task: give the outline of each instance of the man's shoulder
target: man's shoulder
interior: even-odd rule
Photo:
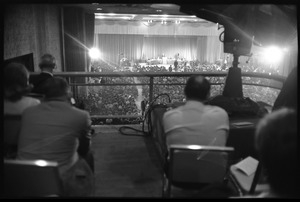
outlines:
[[[174,115],[178,115],[178,114],[182,113],[182,109],[181,111],[182,106],[179,106],[179,107],[172,109],[169,110],[164,113],[164,117],[169,117]]]
[[[216,114],[214,113],[222,114],[226,114],[227,116],[227,112],[222,108],[218,106],[210,105],[205,105],[205,110],[207,113],[211,113]]]
[[[52,75],[49,73],[42,72],[39,74],[35,75],[31,75],[29,79],[30,83],[36,82],[42,80],[49,78],[52,78]]]
[[[71,110],[74,111],[74,112],[84,116],[89,116],[90,115],[88,111],[77,108],[78,107],[71,106]]]

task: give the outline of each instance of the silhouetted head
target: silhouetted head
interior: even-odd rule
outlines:
[[[297,114],[295,110],[286,108],[283,108],[266,115],[259,123],[257,126],[255,140],[255,145],[264,169],[265,169],[268,180],[272,190],[274,193],[284,197],[291,197],[300,196],[299,192],[300,188],[299,183],[299,170],[297,154]]]
[[[184,89],[185,97],[186,95],[187,100],[193,100],[202,101],[206,100],[209,96],[210,90],[210,85],[209,81],[202,76],[196,75],[192,76],[187,80],[187,81],[186,85]]]
[[[39,64],[39,66],[41,70],[46,69],[53,70],[56,66],[56,64],[55,57],[50,54],[44,54],[41,58],[41,60]]]
[[[23,94],[24,95],[31,91],[31,87],[29,84],[29,73],[25,66],[22,64],[13,62],[5,66],[4,71],[4,97],[9,100],[12,101],[16,101],[22,98]]]
[[[46,80],[45,85],[45,99],[50,99],[62,97],[67,98],[69,98],[71,92],[70,91],[70,87],[66,80],[64,78],[58,77],[54,77]]]

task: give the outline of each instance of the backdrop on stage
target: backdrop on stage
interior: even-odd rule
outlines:
[[[224,58],[223,45],[217,36],[186,36],[182,37],[178,36],[145,36],[141,35],[101,34],[95,34],[95,46],[100,49],[102,55],[101,59],[115,66],[120,66],[120,60],[124,57],[131,61],[136,61],[139,63],[146,63],[150,59],[158,59],[157,64],[163,64],[162,59],[163,53],[167,60],[167,64],[174,63],[174,54],[179,53],[181,58],[183,58],[188,61],[194,60],[198,60],[202,62],[214,63],[218,60]],[[120,53],[124,53],[124,55],[120,56]]]

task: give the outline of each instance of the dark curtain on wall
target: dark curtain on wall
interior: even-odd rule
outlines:
[[[64,18],[63,16],[64,22],[64,32],[65,54],[65,58],[66,68],[65,66],[66,71],[84,71],[84,72],[88,70],[89,63],[88,58],[88,50],[93,46],[94,42],[94,27],[95,19],[93,14],[84,13],[83,9],[79,8],[67,7],[63,9]],[[84,78],[76,78],[76,82],[84,82]]]
[[[84,24],[84,14],[82,9],[80,8],[76,8],[68,7],[63,10],[64,15],[63,20],[64,18],[64,31],[65,53],[65,60],[66,68],[65,66],[66,71],[85,71],[85,51],[86,51],[84,47],[84,28],[83,30]]]
[[[86,45],[89,49],[93,47],[94,43],[94,38],[95,22],[95,15],[93,14],[86,13],[85,16],[85,33],[86,41],[85,39]],[[90,63],[90,59],[88,56],[87,58],[87,66],[88,68]]]

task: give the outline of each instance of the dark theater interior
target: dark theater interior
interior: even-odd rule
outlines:
[[[3,119],[3,161],[1,199],[38,198],[136,199],[193,198],[199,199],[282,198],[300,198],[299,157],[297,147],[297,99],[298,39],[297,4],[286,2],[279,4],[242,4],[194,2],[154,3],[103,3],[99,2],[73,3],[15,3],[7,1],[1,5],[3,13]]]

